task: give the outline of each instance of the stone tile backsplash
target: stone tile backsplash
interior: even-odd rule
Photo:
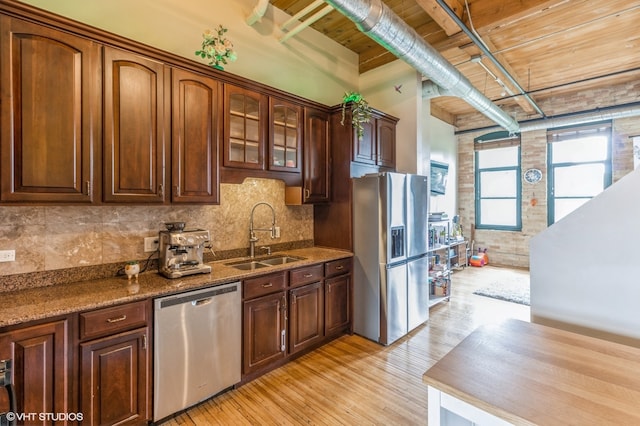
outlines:
[[[277,180],[248,178],[243,184],[221,184],[221,205],[155,206],[151,205],[119,206],[0,206],[0,250],[16,250],[16,261],[0,263],[0,276],[108,264],[137,259],[146,259],[150,253],[144,253],[143,238],[158,235],[159,231],[165,229],[164,222],[181,221],[187,222],[187,229],[199,228],[210,230],[213,249],[223,251],[248,248],[248,235],[250,211],[257,202],[267,202],[274,206],[277,224],[281,229],[281,238],[272,240],[267,232],[257,232],[258,242],[256,246],[279,244],[313,239],[313,206],[288,206],[284,204],[284,182]],[[257,228],[269,227],[271,223],[271,213],[267,206],[258,206],[255,211],[254,223]]]

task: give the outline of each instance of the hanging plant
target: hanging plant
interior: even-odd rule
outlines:
[[[347,105],[351,104],[352,120],[352,125],[357,131],[358,139],[362,139],[364,131],[362,124],[370,122],[371,114],[371,108],[368,103],[363,97],[362,95],[356,92],[345,92],[342,105],[342,115],[341,124],[344,125]]]

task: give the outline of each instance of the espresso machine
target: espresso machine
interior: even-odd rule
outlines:
[[[200,229],[188,230],[184,230],[185,222],[172,222],[164,224],[168,229],[159,232],[159,272],[163,275],[169,278],[180,278],[188,275],[211,272],[211,266],[203,264],[203,255],[205,246],[210,240],[210,235],[209,231]]]

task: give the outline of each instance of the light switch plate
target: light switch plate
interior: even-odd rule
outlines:
[[[0,250],[0,262],[10,262],[15,261],[15,250]]]

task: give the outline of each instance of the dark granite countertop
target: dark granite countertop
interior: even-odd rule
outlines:
[[[110,306],[195,289],[241,280],[254,276],[340,259],[353,256],[351,252],[319,247],[311,247],[284,251],[279,253],[305,258],[294,263],[274,266],[253,271],[242,271],[225,264],[241,259],[229,259],[207,263],[212,266],[211,274],[199,274],[177,279],[168,279],[153,271],[140,274],[138,280],[128,281],[126,276],[84,281],[3,293],[0,296],[0,327],[12,325]]]

